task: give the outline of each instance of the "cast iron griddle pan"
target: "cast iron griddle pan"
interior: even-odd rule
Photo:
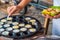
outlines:
[[[29,16],[24,16],[24,17],[23,16],[15,15],[15,16],[11,16],[7,19],[7,17],[5,17],[0,19],[0,34],[1,36],[9,37],[9,38],[25,38],[25,37],[28,37],[33,35],[39,31],[41,31],[43,29],[41,23],[38,20],[32,17]],[[19,24],[21,25],[19,26]],[[11,29],[10,31],[9,29]],[[13,31],[14,29],[15,31]],[[15,26],[15,27],[12,27]],[[23,26],[23,25],[25,25]],[[28,26],[26,27],[26,26]],[[24,28],[26,28],[24,29]],[[10,22],[10,23],[9,22]],[[15,24],[14,24],[15,23]],[[6,25],[7,24],[7,25]],[[5,26],[4,25],[5,25]],[[18,26],[18,27],[17,26]],[[21,27],[20,26],[21,26]],[[8,29],[7,29],[8,28]],[[9,30],[9,31],[8,30]],[[17,31],[16,30],[17,30]]]

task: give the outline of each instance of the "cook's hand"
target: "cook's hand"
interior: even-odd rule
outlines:
[[[16,6],[12,6],[7,8],[7,12],[9,13],[9,17],[10,16],[15,13],[19,12],[21,9],[20,7]]]
[[[60,18],[60,14],[57,15],[52,18]]]
[[[42,16],[46,17],[44,18],[49,18],[51,19],[54,18],[49,15],[46,15],[42,14]]]
[[[52,16],[42,14],[42,16],[44,16],[46,18],[50,18],[50,19],[54,18],[55,19],[60,18],[60,14],[56,15],[57,16],[51,17]]]

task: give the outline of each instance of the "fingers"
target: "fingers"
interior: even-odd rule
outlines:
[[[21,10],[19,9],[18,9],[15,5],[10,12],[10,15],[17,13]]]
[[[9,16],[10,16],[15,13],[17,13],[21,10],[18,8],[16,7],[18,6],[11,6],[13,7],[8,7],[7,10],[8,14],[9,12]]]
[[[53,17],[56,18],[57,18],[57,14],[56,16]]]
[[[7,11],[9,13],[10,6],[9,8],[8,6]]]
[[[7,10],[8,13],[10,13],[10,11],[14,8],[12,7],[8,7]]]
[[[8,7],[7,10],[9,16],[12,14],[10,13],[13,8],[14,7]]]
[[[60,14],[58,15],[59,17],[60,19]]]
[[[46,15],[42,14],[42,16],[46,17]]]
[[[18,14],[18,10],[17,12],[15,12],[9,15],[9,16],[16,15]]]
[[[60,14],[57,15],[53,17],[52,16],[42,14],[43,17],[44,15],[44,17],[52,19],[53,18],[55,19],[60,18]]]
[[[50,17],[52,16],[42,14],[42,16],[46,17],[44,18],[48,18],[52,19],[54,17]]]
[[[16,7],[12,7],[14,8],[10,11],[10,14],[12,14],[16,11]]]
[[[47,19],[48,18],[52,19],[53,17],[49,15],[47,15]]]
[[[16,6],[11,6],[13,7],[9,7],[8,6],[7,11],[9,14],[9,16],[13,14],[16,10]]]
[[[55,18],[60,18],[60,14],[59,14],[55,16],[53,17]]]

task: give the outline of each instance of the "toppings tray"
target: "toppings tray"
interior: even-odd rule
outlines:
[[[41,31],[43,29],[40,22],[36,19],[32,17],[28,16],[22,16],[16,15],[14,16],[10,16],[9,18],[5,17],[0,19],[0,36],[3,36],[11,38],[23,38],[28,37],[33,35],[39,31]]]

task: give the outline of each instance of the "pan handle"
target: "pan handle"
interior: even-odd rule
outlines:
[[[49,25],[50,19],[51,18],[45,18],[44,26],[45,30],[44,31],[44,35],[47,35]]]

